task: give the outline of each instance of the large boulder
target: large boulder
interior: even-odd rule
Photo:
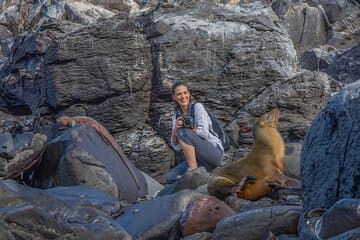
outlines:
[[[360,113],[357,106],[360,104],[360,80],[348,85],[333,97],[321,112],[317,116],[306,135],[301,154],[301,174],[303,185],[303,190],[304,210],[309,211],[315,209],[325,209],[329,208],[336,202],[344,198],[359,198],[360,194],[359,184],[360,168],[357,156],[359,150],[360,142],[358,137],[359,133],[359,125],[356,120],[360,118]],[[313,240],[317,239],[312,228],[308,224],[306,218],[301,218],[299,226],[300,239]]]
[[[34,176],[35,184],[41,187],[48,187],[54,185],[71,185],[84,184],[88,185],[112,195],[119,199],[130,201],[135,201],[138,197],[142,197],[146,195],[148,191],[144,177],[138,169],[122,154],[121,154],[100,136],[93,128],[88,125],[79,125],[67,130],[63,134],[51,141],[45,151],[42,163],[38,168]]]
[[[150,239],[164,240],[173,239],[180,239],[180,230],[179,219],[181,215],[191,203],[200,198],[204,195],[188,190],[185,190],[172,195],[167,195],[154,199],[148,201],[144,201],[130,206],[124,209],[124,213],[115,220],[135,239],[141,240]]]
[[[264,239],[270,232],[276,236],[282,234],[296,234],[298,221],[302,208],[298,206],[275,206],[271,207],[259,208],[258,209],[246,211],[229,217],[225,218],[218,223],[213,235],[213,239],[218,240],[230,240],[234,239],[241,240],[253,240]]]
[[[112,209],[117,212],[121,209],[116,204],[116,199],[106,195],[93,189],[89,189],[76,187],[73,190],[70,188],[57,189],[52,193],[18,184],[10,179],[6,181],[0,181],[0,239],[34,239],[45,240],[50,238],[57,239],[65,238],[73,240],[88,239],[117,239],[130,240],[131,238],[121,226],[115,222],[113,218],[106,213],[110,213],[100,209],[95,205],[107,203],[109,207],[105,207],[102,209]],[[90,196],[92,198],[74,205],[74,190],[79,199]],[[67,194],[68,190],[72,192],[73,198]],[[62,196],[57,198],[55,191]]]
[[[360,148],[360,126],[358,122],[360,118],[359,103],[360,105],[360,80],[348,85],[333,97],[321,112],[317,116],[313,122],[305,138],[301,154],[301,174],[303,185],[304,210],[309,210],[317,208],[329,208],[337,201],[343,198],[360,198],[360,163],[358,159]]]
[[[329,31],[327,21],[326,15],[323,9],[315,6],[311,6],[305,2],[301,1],[281,0],[276,0],[272,3],[272,7],[289,33],[290,37],[293,42],[299,56],[303,52],[312,48],[317,47],[326,43],[328,31]]]

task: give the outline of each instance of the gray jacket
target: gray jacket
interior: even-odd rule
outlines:
[[[224,150],[221,141],[218,137],[211,133],[211,132],[215,132],[212,130],[212,124],[211,120],[204,107],[201,103],[197,103],[193,105],[194,109],[196,134],[202,138],[210,142],[212,145],[220,147],[223,152]],[[176,151],[180,151],[181,149],[179,145],[174,143],[172,137],[171,140],[171,144],[174,150]],[[174,130],[176,126],[176,116],[177,114],[175,113],[172,118],[172,129]]]

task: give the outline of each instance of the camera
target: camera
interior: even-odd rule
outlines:
[[[183,118],[183,127],[189,128],[193,129],[191,128],[194,128],[194,119],[191,117],[187,116]]]

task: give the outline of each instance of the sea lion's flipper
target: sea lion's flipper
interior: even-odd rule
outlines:
[[[208,183],[208,190],[210,195],[213,195],[221,199],[223,199],[232,194],[232,189],[237,183],[228,178],[220,176],[215,176],[211,178]]]
[[[248,184],[254,184],[257,178],[253,176],[246,176],[241,179],[241,180],[237,185],[232,188],[232,192],[236,194],[238,194],[243,191],[244,187]]]
[[[271,179],[267,179],[266,181],[268,182],[269,186],[276,187],[278,187],[290,189],[301,189],[302,186],[301,181],[293,178],[288,177],[282,173],[278,168],[277,170],[275,170],[274,174]]]

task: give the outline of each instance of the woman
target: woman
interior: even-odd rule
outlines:
[[[172,90],[173,99],[175,103],[175,113],[172,119],[173,125],[172,129],[171,142],[172,147],[177,151],[182,151],[186,161],[182,161],[165,175],[166,180],[169,184],[179,179],[187,170],[195,169],[199,166],[204,166],[206,169],[211,170],[221,165],[223,160],[224,151],[220,140],[216,135],[212,133],[212,123],[203,105],[200,103],[193,104],[191,101],[191,94],[190,89],[186,83],[182,82],[178,82],[173,85]],[[194,108],[194,119],[191,121],[193,126],[187,126],[189,125],[188,121],[190,116],[191,108]]]

